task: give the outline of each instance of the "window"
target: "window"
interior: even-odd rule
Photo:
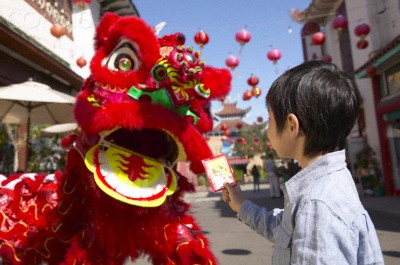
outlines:
[[[399,93],[400,91],[400,64],[398,64],[394,66],[385,71],[383,76],[381,88],[381,98],[392,96]]]

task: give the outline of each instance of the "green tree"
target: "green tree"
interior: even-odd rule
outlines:
[[[266,155],[273,152],[268,146],[267,143],[266,127],[265,123],[259,124],[254,124],[248,129],[244,129],[240,130],[239,136],[236,140],[234,148],[234,154],[240,156],[244,156],[251,157],[255,155],[255,154],[259,154]]]
[[[9,174],[13,172],[13,159],[14,149],[12,144],[8,136],[6,125],[2,123],[0,123],[0,174],[8,175]]]
[[[65,164],[66,151],[62,148],[61,143],[62,137],[58,135],[47,135],[42,132],[42,130],[45,126],[34,126],[31,132],[31,158],[28,165],[28,171],[33,172],[45,172],[52,173],[63,168]]]

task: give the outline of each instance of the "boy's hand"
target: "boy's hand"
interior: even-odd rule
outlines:
[[[225,188],[222,192],[222,196],[221,196],[223,201],[227,202],[233,211],[238,212],[240,211],[241,207],[245,200],[239,185],[237,185],[234,187],[232,186],[228,183],[224,183]]]

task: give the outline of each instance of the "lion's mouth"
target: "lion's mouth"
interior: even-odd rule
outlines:
[[[85,162],[89,170],[93,172],[96,183],[101,190],[115,199],[130,204],[143,207],[155,207],[161,205],[165,200],[167,196],[175,192],[177,183],[176,174],[172,168],[178,157],[178,145],[168,133],[158,130],[149,129],[139,130],[118,129],[103,137],[98,144],[91,148],[87,153],[85,158]]]
[[[159,130],[151,129],[133,130],[133,131],[126,129],[118,129],[113,132],[104,138],[106,141],[122,147],[136,153],[155,160],[158,161],[167,166],[171,166],[176,162],[178,155],[178,146],[175,140],[167,133],[163,131]]]

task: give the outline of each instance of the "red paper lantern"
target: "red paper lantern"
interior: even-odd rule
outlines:
[[[325,41],[325,36],[323,32],[317,32],[312,35],[312,44],[315,45],[322,45]]]
[[[368,41],[364,39],[360,39],[357,43],[357,48],[359,49],[363,49],[367,48],[369,43],[368,42]]]
[[[361,37],[361,39],[363,39],[369,34],[370,30],[370,28],[368,24],[362,23],[355,27],[354,31],[356,36]]]
[[[256,87],[253,87],[251,91],[252,95],[256,97],[257,98],[261,95],[262,91],[260,88],[255,86]]]
[[[268,149],[270,149],[271,151],[272,147],[272,146],[270,142],[268,140],[267,145]]]
[[[332,57],[329,55],[325,55],[321,57],[321,61],[328,62],[332,62]]]
[[[221,124],[220,130],[225,131],[229,128],[228,127],[226,124]]]
[[[243,125],[244,124],[239,123],[237,125],[236,123],[236,128],[239,129],[241,129]]]
[[[51,27],[50,31],[53,36],[57,38],[61,38],[64,34],[65,36],[66,31],[65,27],[57,23],[56,23]]]
[[[280,50],[279,50],[275,48],[274,48],[270,50],[267,55],[267,58],[275,64],[276,64],[279,59],[281,58],[281,54]]]
[[[347,18],[341,15],[339,15],[335,17],[332,22],[332,27],[339,32],[340,32],[345,28],[347,28],[348,24]]]
[[[227,129],[226,131],[225,129],[224,135],[226,136],[230,136],[231,133],[229,129]]]
[[[256,86],[259,82],[259,78],[256,76],[252,74],[247,80],[248,85],[252,86]]]
[[[239,64],[240,60],[235,56],[231,54],[226,60],[225,62],[228,67],[233,71]]]
[[[245,101],[250,100],[253,95],[251,91],[252,90],[246,90],[243,95],[242,99]]]
[[[257,122],[261,123],[262,121],[263,123],[263,119],[260,115],[257,119]]]
[[[81,68],[84,68],[82,67],[86,66],[87,62],[85,58],[84,57],[80,57],[76,60],[76,64]]]
[[[235,34],[235,38],[237,42],[241,45],[243,45],[250,41],[251,37],[251,33],[244,28],[243,29],[239,31]]]
[[[367,75],[371,77],[375,75],[377,72],[377,68],[373,66],[369,66],[366,70]]]
[[[199,48],[203,48],[203,46],[207,44],[209,41],[209,37],[207,33],[206,33],[202,30],[201,30],[195,34],[194,39],[195,43],[201,47]]]
[[[72,2],[79,10],[83,10],[87,8],[90,5],[91,1],[92,0],[73,0]]]

